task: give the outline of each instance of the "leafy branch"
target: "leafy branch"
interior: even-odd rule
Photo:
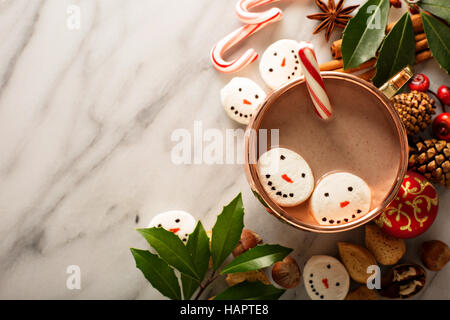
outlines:
[[[137,267],[154,288],[169,299],[191,299],[192,295],[194,300],[199,299],[208,287],[219,277],[224,274],[259,270],[285,258],[293,250],[279,245],[259,245],[243,253],[222,268],[225,261],[239,242],[244,225],[243,221],[244,213],[241,193],[224,207],[212,230],[211,242],[200,220],[185,245],[175,234],[161,228],[137,229],[158,254],[153,254],[147,250],[131,248]],[[217,295],[214,299],[277,299],[283,294],[285,290],[258,282],[249,282],[245,281],[229,288]],[[179,273],[179,277],[175,274],[176,269]],[[209,265],[212,258],[212,266]]]
[[[359,10],[355,16],[351,19],[344,30],[341,48],[344,70],[355,69],[372,59],[376,57],[376,72],[372,79],[375,85],[379,86],[404,67],[415,62],[415,47],[414,32],[409,12],[403,15],[387,35],[385,33],[389,11],[389,0],[368,0]],[[434,58],[446,72],[450,73],[450,51],[449,47],[450,35],[450,0],[421,0],[413,8],[419,10],[424,30],[431,53]]]

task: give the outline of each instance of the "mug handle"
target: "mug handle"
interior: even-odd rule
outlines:
[[[392,77],[385,83],[379,88],[385,95],[388,99],[390,99],[409,81],[414,74],[412,67],[409,64]]]

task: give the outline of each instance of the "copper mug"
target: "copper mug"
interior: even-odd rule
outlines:
[[[281,207],[271,200],[263,188],[257,172],[256,161],[258,154],[258,134],[253,134],[260,129],[266,115],[272,108],[276,108],[277,104],[284,95],[297,91],[302,92],[302,99],[310,99],[306,92],[306,86],[304,76],[287,83],[270,93],[252,118],[247,128],[245,138],[245,160],[244,167],[247,179],[254,194],[270,214],[298,229],[321,233],[333,233],[345,231],[361,226],[375,218],[393,201],[401,186],[408,164],[408,143],[406,131],[390,100],[393,95],[412,77],[413,73],[409,66],[398,73],[379,89],[370,83],[350,74],[334,72],[321,72],[325,85],[329,93],[336,92],[335,86],[345,85],[346,90],[360,96],[364,96],[377,105],[380,110],[385,113],[395,131],[395,138],[399,148],[395,178],[391,182],[390,187],[382,200],[377,203],[372,203],[371,210],[366,214],[345,224],[339,225],[320,225],[311,217],[295,217],[287,212],[287,208]],[[284,116],[286,121],[295,121],[296,114]],[[348,103],[353,103],[350,95]],[[280,127],[280,137],[284,130]],[[331,96],[332,104],[334,98]]]

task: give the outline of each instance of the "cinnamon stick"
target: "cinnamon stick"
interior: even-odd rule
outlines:
[[[431,51],[428,49],[416,54],[416,59],[415,63],[418,64],[427,60],[431,58],[432,56]],[[374,67],[362,73],[357,76],[367,81],[371,81],[371,79],[375,76],[376,72],[376,68]]]
[[[418,33],[420,34],[416,34],[415,37],[415,41],[417,42],[421,40],[426,39],[426,37],[425,33]]]
[[[422,40],[416,42],[416,52],[419,52],[423,50],[428,49],[428,41],[426,38]]]
[[[320,64],[319,69],[320,67],[320,71],[332,71],[343,67],[343,60],[341,59],[336,59],[338,60],[334,60]]]
[[[363,73],[357,76],[367,81],[369,81],[375,76],[376,72],[376,68],[372,68],[367,71]]]
[[[376,59],[374,58],[360,65],[359,67],[346,70],[344,70],[342,66],[343,66],[342,59],[334,60],[320,65],[320,71],[331,71],[348,73],[352,73],[370,68],[358,76],[368,81],[373,78],[376,72],[376,68],[374,68],[376,63]],[[418,64],[427,60],[432,57],[431,51],[428,49],[417,53],[416,54],[415,64]],[[329,66],[341,66],[335,69],[330,69]],[[327,67],[327,70],[322,69],[323,66]]]
[[[431,58],[432,56],[431,51],[428,49],[416,54],[416,59],[415,64],[418,64]]]
[[[420,14],[415,14],[410,16],[415,34],[420,33],[424,31],[423,26],[422,20]],[[386,33],[387,33],[391,30],[397,22],[396,20],[395,22],[388,24],[387,28],[386,29]]]
[[[335,72],[353,73],[362,70],[372,67],[376,64],[376,58],[373,58],[362,64],[358,67],[345,70],[342,68],[340,68],[333,71],[337,71]]]

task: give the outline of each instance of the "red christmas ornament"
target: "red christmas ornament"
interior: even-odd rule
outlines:
[[[386,233],[398,238],[411,238],[416,237],[423,233],[431,226],[435,219],[438,211],[438,196],[435,188],[426,178],[419,174],[411,171],[406,174],[400,190],[395,199],[375,221],[379,227],[383,229]]]

